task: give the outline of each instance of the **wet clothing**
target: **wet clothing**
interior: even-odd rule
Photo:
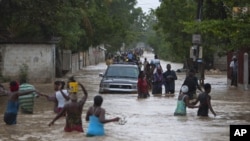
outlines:
[[[54,112],[56,113],[60,113],[61,112],[63,108],[61,108],[55,107]]]
[[[187,85],[189,89],[189,90],[187,94],[188,94],[190,100],[194,99],[196,95],[196,91],[199,84],[198,85],[198,81],[197,77],[193,76],[191,77],[189,76],[188,75],[184,81],[183,85]]]
[[[7,104],[7,106],[4,116],[4,122],[9,125],[11,125],[16,124],[16,120],[19,107],[19,105],[18,101],[13,101],[9,100]]]
[[[211,96],[204,92],[202,93],[198,96],[198,101],[199,99],[200,103],[197,114],[199,116],[208,116],[209,108],[208,102],[206,101],[210,101],[211,97]]]
[[[87,136],[101,136],[105,135],[104,128],[104,124],[100,122],[99,117],[96,116],[96,112],[98,108],[96,108],[92,107],[93,111],[93,113],[89,118],[89,123],[87,132]]]
[[[230,65],[231,71],[231,87],[232,85],[237,86],[237,77],[238,69],[238,65],[237,61],[231,61]]]
[[[31,114],[33,113],[34,102],[34,98],[38,95],[34,92],[32,93],[27,95],[19,96],[19,102],[21,110],[22,113],[26,113]],[[35,90],[34,86],[26,83],[23,83],[25,84],[21,84],[19,87],[19,90],[20,92],[28,90]]]
[[[138,81],[137,85],[138,89],[138,96],[142,98],[146,98],[149,94],[148,89],[148,84],[146,79],[144,78],[139,78]]]
[[[104,131],[104,127],[103,122],[102,124],[99,120],[99,117],[95,116],[96,115],[92,115],[88,118],[90,118],[89,126],[88,127],[87,136],[103,136],[105,134]]]
[[[146,65],[148,66],[144,68],[144,72],[146,76],[147,81],[149,89],[152,89],[152,73],[150,69],[150,66]]]
[[[160,61],[159,59],[153,59],[155,60],[151,60],[150,65],[154,65],[155,67],[153,71],[153,74],[157,73],[157,68],[158,68],[162,69],[160,70],[163,71],[161,66]]]
[[[177,80],[177,77],[175,71],[171,70],[167,70],[167,71],[163,73],[164,83],[165,88],[165,92],[166,94],[169,93],[174,94],[175,90],[175,80]]]
[[[186,114],[186,105],[184,100],[186,96],[185,94],[181,99],[180,101],[178,98],[177,105],[177,106],[174,113],[175,117],[176,115],[185,116]]]
[[[157,67],[155,68],[160,67],[161,67],[160,62],[160,60],[158,59],[153,59],[153,61],[152,59],[150,63],[151,65],[153,64]]]
[[[146,60],[144,60],[143,65],[144,72],[147,65],[148,64],[150,63]]]
[[[80,132],[84,132],[83,128],[82,127],[82,123],[81,114],[83,113],[76,114],[72,114],[72,113],[66,116],[66,124],[64,128],[64,131],[67,132],[77,131]]]
[[[162,89],[163,75],[158,73],[154,73],[153,75],[154,79],[153,77],[153,83],[152,94],[162,94]]]
[[[128,53],[127,57],[129,62],[132,62],[133,61],[133,57],[134,57],[132,53]]]
[[[56,97],[58,104],[57,108],[63,108],[65,104],[66,99],[64,97],[60,90],[58,91],[57,91],[55,95],[56,95]],[[67,90],[62,90],[65,95],[68,96],[69,96],[69,94]]]

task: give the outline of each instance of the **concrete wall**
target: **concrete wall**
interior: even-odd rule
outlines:
[[[13,79],[18,79],[19,72],[20,70],[20,66],[25,63],[28,67],[28,78],[33,78],[28,80],[31,82],[53,82],[55,78],[55,45],[53,44],[2,44],[1,43],[0,48],[2,55],[2,74],[3,76],[7,76]]]
[[[91,65],[95,65],[101,62],[105,62],[105,54],[104,45],[100,45],[98,46],[94,48],[95,47],[90,47],[88,51],[84,52],[81,52],[79,58],[81,59],[78,61],[82,63],[82,66],[80,63],[80,68]]]
[[[1,54],[0,59],[0,72],[4,77],[8,77],[13,80],[17,80],[20,73],[20,67],[25,63],[28,67],[28,77],[30,82],[53,82],[55,79],[55,64],[56,60],[55,55],[55,44],[0,44],[0,50]],[[69,71],[70,73],[74,73],[78,71],[83,67],[91,65],[95,65],[101,62],[105,62],[105,51],[104,44],[96,47],[90,47],[88,51],[74,54],[68,53],[70,55],[67,57],[63,57],[62,64],[64,69]],[[63,59],[68,58],[65,60]]]
[[[79,71],[79,66],[80,68],[79,63],[80,61],[79,54],[77,53],[73,54],[72,53],[71,59],[72,57],[72,62],[71,73],[75,73],[75,72]]]

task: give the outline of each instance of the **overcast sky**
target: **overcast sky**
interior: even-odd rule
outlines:
[[[156,9],[159,5],[160,7],[160,3],[159,0],[137,0],[137,6],[142,8],[143,12],[144,12],[148,13],[150,10],[151,9]]]

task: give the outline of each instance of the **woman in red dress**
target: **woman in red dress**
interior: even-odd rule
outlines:
[[[149,86],[147,82],[147,79],[146,79],[144,71],[140,71],[140,72],[138,76],[137,88],[138,90],[138,98],[147,98],[149,95],[149,89],[148,91],[149,87],[148,89]]]

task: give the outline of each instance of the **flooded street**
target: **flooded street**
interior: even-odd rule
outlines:
[[[176,80],[176,91],[174,97],[156,96],[151,96],[146,99],[137,99],[137,94],[102,94],[104,100],[102,107],[106,109],[106,118],[112,118],[118,116],[126,119],[127,122],[124,126],[117,123],[109,123],[105,125],[106,136],[100,137],[85,137],[85,133],[72,132],[66,134],[63,129],[65,124],[65,118],[59,118],[52,127],[48,127],[49,122],[55,117],[53,110],[53,103],[47,101],[44,97],[40,97],[35,100],[34,114],[30,115],[19,113],[17,120],[17,125],[7,126],[3,121],[3,115],[6,107],[7,97],[0,96],[0,141],[78,141],[82,140],[87,141],[147,141],[207,141],[229,141],[229,125],[236,124],[250,124],[250,96],[249,91],[243,91],[227,87],[226,73],[205,75],[205,82],[211,83],[212,89],[210,94],[212,98],[211,102],[214,110],[218,116],[215,117],[209,112],[210,117],[206,118],[197,117],[197,109],[187,109],[187,116],[181,117],[173,115],[177,102],[178,91],[185,78],[185,73],[177,73],[178,80]],[[99,73],[104,72],[106,68],[105,62],[94,66],[89,66],[80,71],[75,74],[75,78],[85,86],[89,94],[88,100],[83,109],[83,128],[86,132],[88,123],[85,120],[86,109],[93,104],[93,97],[98,94],[99,84],[100,80]],[[39,91],[49,94],[53,94],[53,84],[34,84]],[[182,64],[160,61],[165,72],[167,63],[171,63],[173,70],[182,68]],[[149,61],[153,58],[154,54],[145,54]],[[78,93],[80,98],[83,94]]]

